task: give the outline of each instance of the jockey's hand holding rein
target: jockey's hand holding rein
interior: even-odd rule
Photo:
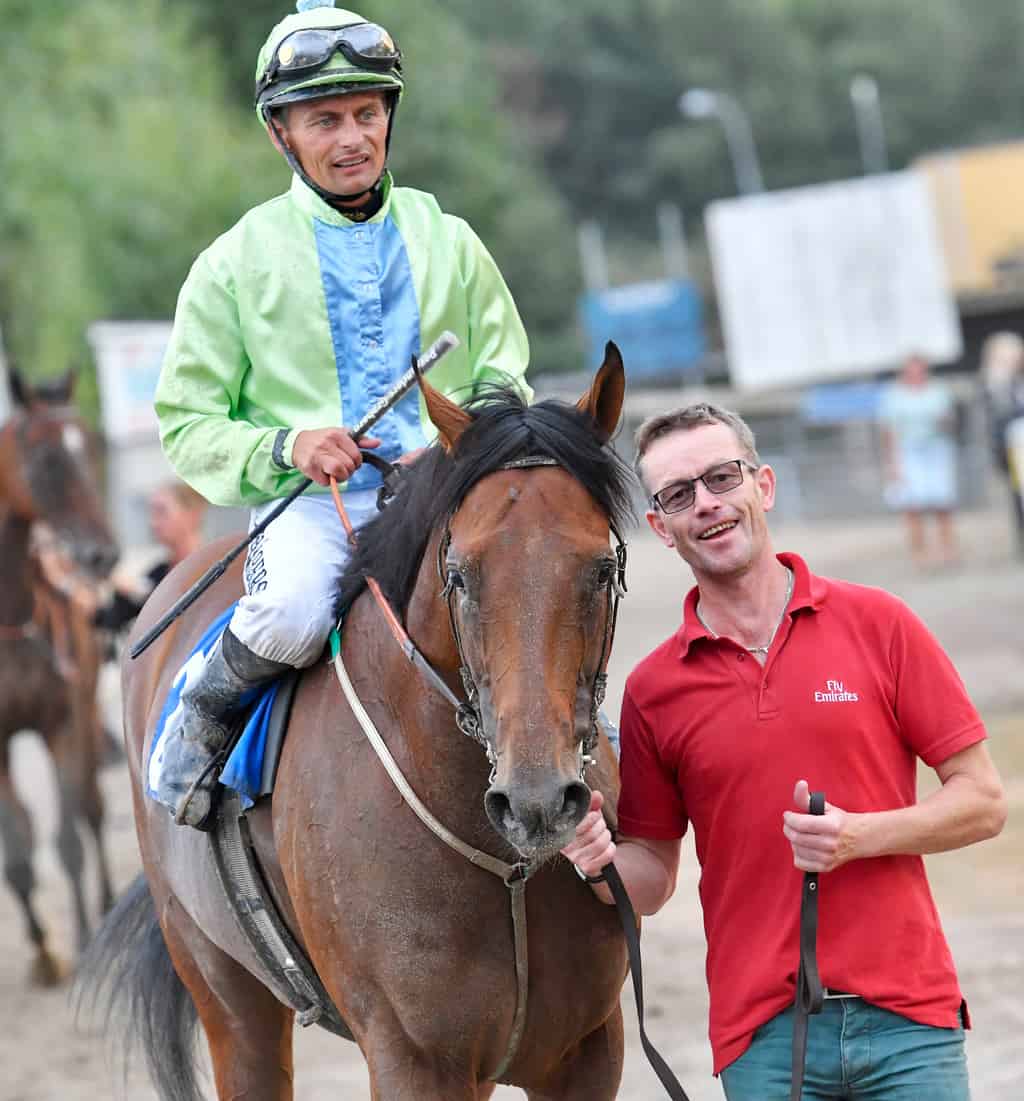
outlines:
[[[321,429],[300,431],[295,438],[292,449],[292,462],[296,468],[319,485],[328,486],[332,476],[339,482],[347,481],[362,463],[360,448],[374,449],[382,442],[376,437],[363,437],[357,442],[346,429],[339,427],[329,427]]]

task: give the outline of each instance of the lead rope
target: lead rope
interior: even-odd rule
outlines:
[[[512,916],[517,996],[511,1033],[505,1054],[490,1080],[497,1081],[506,1073],[517,1053],[525,1030],[529,969],[525,898],[525,885],[534,869],[527,863],[510,864],[465,843],[440,822],[421,801],[405,777],[354,689],[342,659],[340,636],[335,628],[331,635],[332,658],[337,678],[351,710],[386,771],[407,804],[425,826],[443,842],[470,862],[502,879],[509,892]],[[374,579],[367,576],[367,582],[391,630],[409,659],[430,676],[432,681],[458,710],[464,706],[417,650]],[[355,545],[356,535],[343,504],[335,477],[331,477],[330,484],[336,508],[351,545]]]
[[[824,995],[818,971],[816,952],[818,912],[818,873],[808,872],[804,875],[800,916],[800,953],[796,985],[793,1033],[790,1101],[800,1101],[805,1069],[809,1016],[821,1013]],[[824,815],[825,793],[815,792],[810,795],[809,814]]]

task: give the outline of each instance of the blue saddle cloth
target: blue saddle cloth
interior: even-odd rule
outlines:
[[[252,690],[242,699],[245,709],[244,728],[231,753],[220,776],[221,783],[239,793],[243,809],[251,807],[260,793],[263,761],[269,718],[280,682],[276,680]],[[154,786],[161,760],[161,745],[171,716],[182,706],[181,695],[189,680],[198,675],[209,651],[219,638],[230,621],[235,605],[231,605],[212,622],[173,680],[158,721],[147,766],[147,793],[155,798]]]

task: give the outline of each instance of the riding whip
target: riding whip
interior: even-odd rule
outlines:
[[[178,600],[156,624],[131,647],[130,655],[133,660],[140,655],[204,592],[223,574],[231,563],[269,524],[310,487],[312,479],[304,478],[243,540],[203,574]],[[357,441],[417,384],[417,374],[425,374],[446,354],[460,344],[458,337],[447,329],[414,363],[391,389],[372,407],[358,424],[350,430],[350,435]]]

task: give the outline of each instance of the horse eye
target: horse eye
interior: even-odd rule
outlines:
[[[617,565],[616,562],[610,559],[606,559],[598,563],[597,572],[597,579],[600,585],[605,585],[610,584],[614,577]]]

